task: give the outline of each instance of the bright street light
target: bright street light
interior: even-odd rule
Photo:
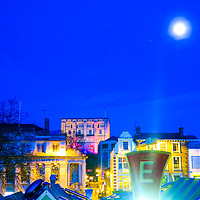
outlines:
[[[178,40],[185,39],[189,37],[191,32],[191,26],[189,21],[181,17],[177,18],[175,18],[170,24],[169,29],[169,33],[174,39]]]

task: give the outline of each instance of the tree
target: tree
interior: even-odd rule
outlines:
[[[21,130],[19,122],[19,115],[24,116],[24,114],[19,113],[19,105],[15,98],[14,99],[10,99],[6,101],[2,101],[0,104],[0,173],[1,189],[1,193],[4,193],[6,184],[15,186],[16,181],[25,182],[29,181],[30,175],[30,168],[29,164],[33,158],[31,151],[30,143],[26,141],[26,137]]]
[[[85,142],[84,135],[79,134],[79,133],[74,131],[73,133],[67,134],[65,132],[66,142],[66,148],[68,149],[72,149],[79,150],[83,152],[84,150],[84,146]]]

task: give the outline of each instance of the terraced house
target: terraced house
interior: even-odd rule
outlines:
[[[167,183],[175,180],[182,177],[189,177],[188,153],[188,140],[194,136],[184,136],[183,133],[183,127],[179,128],[179,132],[177,133],[141,133],[140,131],[140,127],[136,127],[136,133],[135,137],[138,143],[137,151],[138,150],[155,150],[166,151],[171,153],[171,156],[166,167],[163,178],[163,183]]]

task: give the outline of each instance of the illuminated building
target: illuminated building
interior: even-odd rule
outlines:
[[[200,179],[200,140],[198,139],[194,140],[189,140],[188,143],[188,156],[189,172],[189,177],[192,178],[196,178]]]
[[[61,132],[62,134],[66,134],[68,136],[82,136],[84,141],[84,148],[88,151],[97,154],[98,152],[98,145],[100,141],[104,141],[110,137],[110,128],[109,119],[107,118],[69,118],[65,119],[62,119],[61,124]]]
[[[112,152],[111,153],[111,157],[110,176],[111,174],[110,180],[111,188],[113,191],[126,190],[130,190],[131,188],[131,180],[129,172],[128,165],[125,158],[125,154],[129,152],[136,151],[136,145],[133,141],[133,139],[129,132],[122,132],[122,133],[118,139],[118,142],[116,143],[114,148]]]
[[[56,174],[57,178],[57,182],[64,188],[70,188],[74,184],[78,183],[83,188],[85,188],[86,165],[86,156],[77,150],[69,149],[66,152],[66,144],[64,135],[53,135],[49,136],[36,136],[35,144],[34,153],[37,157],[37,161],[33,162],[31,166],[31,171],[33,175],[32,179],[37,180],[35,179],[41,178],[50,183],[49,179],[51,174]]]
[[[86,155],[81,153],[77,150],[71,149],[66,150],[66,140],[65,135],[52,135],[47,131],[34,125],[25,125],[21,124],[20,126],[26,136],[27,136],[25,141],[23,137],[19,141],[28,143],[30,148],[29,152],[33,152],[33,156],[34,161],[26,164],[30,175],[29,179],[25,179],[19,175],[20,169],[16,167],[15,170],[16,175],[14,177],[7,174],[5,180],[5,193],[6,195],[11,193],[25,190],[29,184],[38,179],[42,179],[47,182],[50,182],[49,178],[51,174],[56,174],[56,183],[60,184],[61,187],[70,189],[84,193],[84,190],[86,186],[85,182],[86,170]],[[2,184],[0,183],[1,192],[4,193],[2,189]]]
[[[101,141],[98,146],[98,153],[99,167],[101,170],[102,171],[106,170],[110,168],[110,154],[113,149],[114,149],[116,142],[117,144],[118,138],[114,136],[113,136],[108,139],[104,141]]]
[[[140,127],[136,127],[136,133],[135,137],[138,143],[137,151],[138,150],[155,150],[166,151],[171,153],[171,156],[166,167],[163,178],[163,183],[167,183],[175,180],[182,177],[189,177],[188,164],[188,141],[187,137],[183,135],[183,127],[179,128],[179,132],[177,133],[140,133]],[[150,141],[148,145],[148,140]]]

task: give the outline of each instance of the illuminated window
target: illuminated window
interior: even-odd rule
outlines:
[[[124,184],[124,189],[129,189],[130,182],[128,178],[124,178],[123,182]]]
[[[126,161],[125,157],[119,157],[118,160],[118,168],[119,172],[123,172],[121,171],[128,169],[128,165]]]
[[[191,156],[192,164],[192,168],[195,169],[199,169],[200,167],[200,156]]]
[[[123,189],[123,182],[119,182],[119,189]]]
[[[174,170],[180,170],[181,168],[181,159],[178,155],[177,157],[173,157],[173,164]]]
[[[89,135],[93,135],[92,129],[89,129],[88,134]]]
[[[128,142],[123,142],[123,150],[128,150]]]
[[[167,150],[166,145],[166,143],[165,142],[161,142],[160,145],[160,151],[166,151]]]
[[[53,152],[58,152],[59,150],[59,144],[53,144]]]
[[[173,144],[172,142],[172,148],[173,152],[179,152],[179,143],[178,142],[174,142]]]
[[[123,177],[121,176],[119,176],[119,180],[123,181],[121,180],[123,180]]]

